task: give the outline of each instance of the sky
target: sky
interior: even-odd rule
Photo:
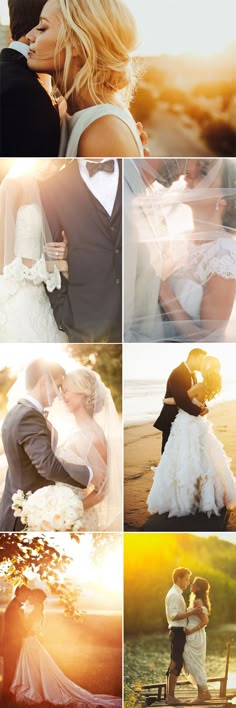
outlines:
[[[154,379],[165,379],[176,366],[187,358],[189,351],[196,346],[202,347],[210,355],[216,356],[221,360],[222,380],[235,380],[235,390],[236,388],[236,369],[235,365],[236,357],[236,344],[215,344],[207,343],[205,346],[197,343],[192,345],[179,343],[163,344],[125,344],[123,351],[123,364],[124,378],[137,380]]]
[[[221,52],[227,45],[235,40],[235,0],[225,0],[223,5],[217,0],[199,0],[195,2],[191,0],[144,0],[125,0],[126,4],[132,12],[135,18],[138,30],[139,40],[138,53],[149,55],[155,55],[165,53],[173,55],[188,52],[200,55],[207,55]],[[0,15],[2,22],[6,23],[8,18],[7,7],[7,0],[0,0]]]

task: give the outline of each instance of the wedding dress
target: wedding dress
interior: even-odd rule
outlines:
[[[203,688],[207,687],[207,679],[205,667],[206,655],[206,631],[204,626],[202,628],[190,635],[186,635],[186,641],[183,654],[184,662],[184,671],[188,678],[191,682]],[[193,615],[188,618],[188,629],[192,629],[199,624],[199,617]],[[202,610],[204,614],[208,614],[207,608],[203,606]]]
[[[82,688],[66,677],[49,653],[40,642],[36,636],[30,636],[24,639],[15,674],[10,690],[14,695],[17,702],[35,705],[46,702],[57,705],[69,705],[75,708],[92,708],[96,706],[103,708],[121,708],[122,704],[122,698],[105,695],[95,695]]]
[[[60,289],[61,281],[59,272],[55,265],[53,272],[48,272],[46,262],[41,246],[43,225],[41,211],[38,204],[31,203],[20,206],[17,213],[15,223],[14,258],[3,267],[3,273],[0,277],[0,342],[67,342],[67,336],[58,329],[53,314],[52,308],[44,286],[50,292],[56,288]]]
[[[172,425],[171,431],[158,467],[151,468],[155,473],[153,484],[147,501],[150,514],[158,513],[163,514],[168,512],[169,517],[179,517],[202,512],[210,517],[212,513],[218,516],[220,511],[223,507],[236,503],[236,489],[234,477],[230,469],[229,462],[222,445],[213,432],[211,423],[203,416],[194,417],[180,409]]]
[[[64,157],[76,157],[78,154],[78,150],[79,142],[83,132],[95,121],[102,117],[111,115],[118,118],[129,127],[131,133],[136,143],[139,150],[140,156],[143,156],[143,148],[135,122],[130,112],[126,109],[119,106],[107,103],[108,104],[101,104],[89,107],[85,109],[78,111],[70,117],[67,113],[63,118],[61,128],[61,138],[60,143],[59,156]]]
[[[190,239],[187,251],[187,260],[185,264],[174,272],[168,279],[169,284],[174,294],[187,314],[190,316],[194,323],[201,327],[200,310],[205,287],[210,277],[214,275],[220,276],[226,280],[231,279],[236,280],[236,242],[234,238],[226,234],[222,237],[222,231],[220,235],[216,233],[214,239],[211,232],[211,240],[204,243],[196,243]],[[164,334],[165,340],[171,339],[175,341],[182,340],[183,336],[179,334],[174,323],[170,321],[164,324]],[[222,341],[224,338],[224,330],[229,322],[224,322],[221,327],[217,325],[212,335],[203,332],[203,338],[208,341]]]

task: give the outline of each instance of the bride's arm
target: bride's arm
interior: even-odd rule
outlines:
[[[193,385],[189,390],[188,388],[187,394],[192,402],[194,403],[201,408],[204,407],[205,392],[203,383],[198,383]],[[169,405],[176,405],[176,403],[174,397],[168,397],[163,399],[163,403]],[[200,400],[202,397],[202,401]]]
[[[234,303],[236,291],[236,281],[232,278],[227,279],[217,275],[213,275],[206,283],[201,303],[200,314],[200,321],[201,325],[199,328],[183,308],[178,300],[175,296],[167,280],[161,282],[159,294],[159,300],[162,307],[170,320],[175,322],[177,330],[185,336],[191,337],[195,340],[195,336],[200,341],[204,332],[211,332],[228,322],[231,314]]]
[[[190,635],[198,631],[207,625],[209,621],[208,615],[203,613],[202,614],[201,616],[202,618],[199,624],[192,628],[191,630],[187,628],[185,628],[185,635],[189,636]]]

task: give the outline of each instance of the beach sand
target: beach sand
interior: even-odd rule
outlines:
[[[157,465],[160,459],[161,451],[161,432],[153,428],[153,423],[146,423],[129,426],[125,429],[124,438],[124,486],[125,524],[132,529],[141,527],[149,517],[146,505],[146,500],[152,484],[153,474],[151,470],[151,466]],[[236,401],[227,401],[222,403],[212,406],[208,415],[208,419],[212,422],[215,434],[224,446],[226,453],[232,460],[231,469],[236,477],[236,436],[235,432],[236,410]],[[236,512],[230,515],[228,530],[236,530]]]

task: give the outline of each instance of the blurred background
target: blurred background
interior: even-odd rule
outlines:
[[[169,156],[203,156],[208,155],[236,156],[236,76],[235,5],[234,0],[225,0],[223,8],[213,0],[200,0],[196,3],[180,0],[176,4],[171,0],[160,1],[148,0],[144,3],[138,3],[134,0],[126,0],[126,4],[132,12],[136,21],[138,32],[138,46],[133,58],[138,75],[138,88],[131,109],[136,120],[142,121],[149,136],[149,145],[152,155]],[[7,0],[0,0],[0,47],[7,46],[10,38],[8,19]]]

